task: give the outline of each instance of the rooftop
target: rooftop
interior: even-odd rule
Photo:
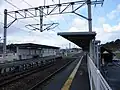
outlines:
[[[61,32],[57,34],[63,37],[72,42],[80,47],[82,47],[83,50],[88,50],[89,48],[89,44],[90,40],[94,39],[96,34],[95,32]]]
[[[51,46],[38,44],[30,43],[23,43],[21,44],[11,44],[6,46],[9,48],[14,48],[18,46],[20,48],[29,48],[34,49],[47,48],[59,49],[59,47]]]

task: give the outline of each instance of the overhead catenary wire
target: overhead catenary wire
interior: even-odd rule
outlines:
[[[13,26],[11,27],[13,27],[20,30],[24,30],[24,31],[26,30]],[[3,26],[3,27],[0,28],[3,28],[4,27],[4,23],[5,22],[0,21],[0,25],[1,23]],[[4,14],[0,12],[0,15],[3,16]],[[21,23],[26,24],[25,22],[20,21]],[[31,33],[33,31],[28,31],[28,33]]]
[[[18,9],[19,9],[19,8],[10,2],[6,0],[5,0],[7,3]]]
[[[21,9],[19,8],[11,2],[10,2],[6,0],[5,0],[7,3],[18,9]],[[38,21],[40,20],[38,20],[33,17],[34,20]]]
[[[62,17],[64,21],[65,21],[68,26],[69,26],[69,24],[67,20],[63,17]],[[55,5],[55,1],[53,0],[52,1]],[[58,3],[60,4],[60,0],[59,1]]]
[[[11,2],[10,2],[6,0],[5,0],[7,3],[18,9],[21,9],[19,8]],[[31,5],[27,2],[25,0],[21,0],[24,2],[31,7],[33,6]],[[57,28],[61,31],[61,28],[58,26]],[[54,22],[49,19],[49,20],[52,24]],[[38,20],[33,17],[34,20],[38,21]]]
[[[12,3],[6,0],[5,0],[7,3],[18,9],[21,9],[19,8]],[[24,0],[21,0],[30,6],[31,7],[33,6],[31,5]],[[19,21],[22,23],[27,24],[25,22]],[[50,36],[53,38],[54,38],[51,34]],[[52,20],[51,22],[53,22]],[[59,27],[59,29],[60,29],[60,28]]]
[[[21,0],[24,2],[28,5],[33,8],[33,6],[29,4],[29,3],[24,0]],[[61,31],[62,31],[60,27],[58,25],[57,28]],[[50,34],[49,35],[50,37],[54,38],[54,36]],[[51,23],[54,23],[52,20],[48,19]],[[64,17],[63,19],[68,25],[67,21],[65,21]],[[57,33],[55,30],[51,30],[56,33]],[[47,1],[44,0],[44,4],[45,6],[45,2]],[[60,4],[60,0],[59,0],[59,2]],[[52,1],[55,3],[53,0]],[[45,18],[47,18],[46,16]]]
[[[22,1],[31,7],[34,7],[27,2],[28,1],[23,0]]]
[[[18,9],[21,9],[17,7],[17,6],[10,2],[6,0],[5,0],[7,3]],[[26,24],[25,22],[21,21],[19,22]],[[36,20],[38,23],[38,20],[34,18],[32,19]],[[29,32],[31,31],[28,32],[31,33],[33,31]]]
[[[18,9],[20,9],[12,3],[9,3],[9,4]],[[54,35],[49,34],[51,38],[55,38]],[[28,6],[32,6],[31,7],[33,6],[28,3],[27,2],[25,3],[30,5]],[[61,31],[61,30],[58,26],[57,28]],[[54,22],[52,21],[49,19],[50,22]],[[23,23],[25,22],[19,21]],[[58,32],[53,31],[56,33]],[[25,2],[25,1],[26,0],[22,1]],[[7,3],[9,2],[8,0]]]
[[[20,30],[24,31],[29,32],[28,34],[34,35],[32,34],[34,33],[31,34],[31,32],[33,32],[35,31],[30,31],[32,30],[28,31],[24,29],[18,28],[20,27],[12,26],[12,27],[17,29]],[[2,23],[1,21],[0,24],[4,25],[3,21]],[[44,36],[44,38],[49,38],[45,36]],[[36,35],[35,34],[35,36],[36,36]]]
[[[21,21],[20,20],[21,23],[26,24],[25,22]],[[0,15],[3,16],[4,14],[3,15],[0,11]],[[2,23],[1,21],[0,23],[4,25],[3,21]],[[14,25],[13,27],[15,27]],[[17,26],[16,28],[18,28]]]
[[[28,1],[22,0],[22,1],[24,2],[28,5],[33,8],[34,7],[27,2]],[[51,23],[54,23],[52,20],[48,19]],[[61,31],[60,27],[58,25],[57,28]],[[46,1],[47,0],[44,0],[44,6]],[[45,18],[47,18],[46,15]]]

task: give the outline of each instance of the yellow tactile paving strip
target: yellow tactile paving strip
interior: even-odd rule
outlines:
[[[61,90],[69,90],[70,87],[75,76],[80,65],[83,58],[83,55],[80,60],[72,72],[63,86]]]

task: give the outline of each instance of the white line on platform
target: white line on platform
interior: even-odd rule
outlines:
[[[61,90],[69,90],[70,87],[75,76],[80,65],[83,58],[83,55],[80,60],[70,75],[64,85]]]

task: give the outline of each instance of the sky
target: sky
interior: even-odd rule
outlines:
[[[58,27],[48,31],[41,32],[37,30],[37,31],[30,30],[25,27],[25,25],[30,24],[35,24],[39,23],[39,18],[26,19],[18,20],[11,25],[7,30],[7,44],[16,43],[33,43],[47,45],[56,46],[60,47],[65,48],[69,46],[69,43],[71,43],[71,47],[76,47],[73,43],[57,35],[58,32],[82,32],[89,31],[88,28],[88,21],[74,14],[59,14],[57,15],[50,15],[43,18],[43,22],[44,24],[55,23],[59,23]],[[120,30],[120,0],[104,0],[104,3],[102,7],[101,6],[101,5],[92,6],[92,30],[96,32],[97,33],[96,38],[96,40],[101,40],[101,42],[102,44],[110,41],[115,41],[116,39],[120,39],[120,34],[119,36]],[[6,9],[9,11],[13,11],[16,10],[29,8],[44,5],[44,0],[4,0],[0,0],[0,36],[2,40],[3,38],[3,31],[4,13],[3,14],[5,8]],[[87,5],[85,5],[77,11],[79,13],[85,16],[87,16]],[[55,4],[58,3],[59,0],[45,0],[46,1],[45,5]],[[79,0],[61,0],[61,3],[75,1],[81,1]],[[12,18],[8,17],[8,23],[13,20]],[[14,5],[15,7],[11,6]]]

